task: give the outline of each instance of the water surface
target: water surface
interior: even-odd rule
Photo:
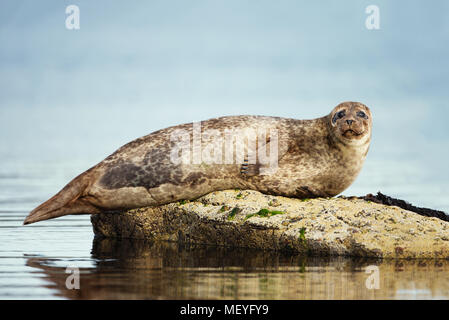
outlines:
[[[228,249],[217,247],[181,247],[173,243],[154,243],[132,240],[94,239],[89,216],[67,216],[22,227],[23,220],[30,210],[48,197],[69,180],[73,171],[81,172],[86,164],[76,162],[54,161],[30,162],[17,160],[4,163],[0,173],[0,299],[445,299],[449,298],[449,262],[428,260],[390,261],[343,258],[315,258],[246,249]],[[68,290],[65,284],[68,275],[66,267],[77,267],[80,271],[80,290]],[[379,289],[368,289],[366,283],[368,266],[377,266],[379,270]],[[373,173],[373,179],[383,179]],[[428,194],[420,193],[424,200]]]

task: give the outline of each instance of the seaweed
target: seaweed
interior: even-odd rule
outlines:
[[[377,195],[369,194],[358,198],[369,202],[369,201],[390,206],[396,206],[406,210],[411,211],[423,216],[430,217],[435,217],[440,219],[444,221],[449,221],[449,216],[445,212],[431,209],[427,208],[417,207],[403,200],[393,198],[383,194],[379,191]]]
[[[229,220],[234,220],[235,217],[237,213],[238,213],[242,210],[240,208],[236,207],[235,206],[229,214],[227,218]]]
[[[264,209],[260,209],[257,213],[252,214],[248,214],[245,219],[246,220],[254,216],[265,217],[269,217],[280,214],[284,214],[286,212],[280,211]]]
[[[305,234],[306,228],[304,227],[303,226],[300,230],[300,232],[299,239],[301,243],[305,245],[306,243],[306,239]]]

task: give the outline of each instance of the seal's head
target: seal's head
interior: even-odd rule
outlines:
[[[328,117],[332,135],[338,140],[349,145],[359,145],[369,143],[371,135],[372,118],[369,108],[363,104],[358,102],[343,102],[334,108]]]

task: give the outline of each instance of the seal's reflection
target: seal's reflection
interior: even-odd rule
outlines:
[[[443,275],[449,270],[449,263],[445,261],[391,261],[339,258],[317,258],[248,249],[229,249],[221,247],[191,246],[180,246],[176,243],[143,241],[122,239],[95,239],[93,243],[92,256],[94,267],[80,268],[80,290],[70,290],[66,288],[65,283],[68,276],[65,272],[65,267],[53,266],[50,258],[28,258],[27,265],[40,269],[45,275],[45,279],[50,283],[47,287],[54,289],[57,295],[71,299],[371,299],[448,297],[449,280]],[[365,266],[374,265],[379,267],[380,285],[379,290],[370,290],[365,284],[369,274],[365,274]],[[77,265],[75,260],[65,261],[68,265]]]

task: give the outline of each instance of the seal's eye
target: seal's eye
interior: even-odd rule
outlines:
[[[345,116],[345,110],[340,110],[342,111],[337,112],[334,116],[332,120],[332,123],[336,124],[334,123],[338,120],[336,119],[340,119]]]
[[[368,118],[366,114],[362,111],[358,111],[357,113],[357,117],[358,115],[359,117],[367,119]]]

